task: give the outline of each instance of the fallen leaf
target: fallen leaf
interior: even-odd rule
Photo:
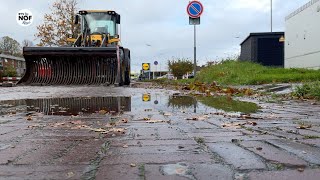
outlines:
[[[68,178],[73,177],[75,174],[72,172],[68,172],[67,175]]]
[[[31,121],[33,119],[31,115],[30,114],[27,118],[28,121]]]
[[[146,121],[146,123],[152,123],[150,124],[157,123],[161,123],[168,122],[170,121],[160,120],[148,120],[150,121]]]
[[[103,110],[101,110],[100,109],[99,114],[103,115],[107,114],[107,111]]]
[[[124,123],[128,123],[128,119],[122,119],[121,121]]]
[[[312,128],[312,125],[301,125],[295,128],[299,129],[307,129]]]
[[[257,122],[252,121],[248,121],[247,124],[254,126],[257,126]]]

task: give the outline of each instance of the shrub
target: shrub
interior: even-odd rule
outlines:
[[[188,73],[192,72],[193,68],[193,63],[187,59],[179,58],[180,59],[169,60],[168,62],[168,66],[173,75],[179,79],[182,79],[182,76]]]

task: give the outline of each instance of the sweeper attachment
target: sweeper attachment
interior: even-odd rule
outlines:
[[[120,15],[113,11],[79,11],[75,18],[75,24],[81,24],[81,32],[76,39],[68,38],[73,44],[69,47],[24,47],[23,52],[26,63],[26,71],[24,77],[17,83],[23,85],[101,85],[99,84],[108,85],[112,84],[121,85],[130,85],[130,50],[120,46],[120,41],[118,33],[118,26],[120,23]]]

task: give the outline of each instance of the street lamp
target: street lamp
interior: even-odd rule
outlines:
[[[271,3],[271,32],[273,32],[273,4],[272,0],[271,1],[270,5]]]

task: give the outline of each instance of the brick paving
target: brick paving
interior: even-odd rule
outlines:
[[[31,114],[32,120],[27,120],[28,116],[23,108],[13,113],[5,113],[0,116],[0,179],[131,179],[193,179],[198,180],[205,179],[306,179],[317,180],[320,176],[320,149],[319,145],[320,129],[320,108],[305,102],[289,102],[282,105],[259,103],[264,107],[260,112],[250,115],[261,119],[242,119],[238,117],[228,117],[228,112],[217,116],[214,109],[199,107],[198,112],[193,114],[191,110],[172,110],[165,101],[156,106],[151,102],[144,104],[141,100],[141,93],[137,93],[135,89],[127,88],[123,94],[132,93],[131,110],[121,114],[94,112],[90,114],[78,116],[45,116],[39,112]],[[164,90],[140,90],[151,93],[152,97],[161,96],[164,100],[172,92]],[[39,94],[50,97],[54,95],[45,88],[40,88]],[[77,89],[79,93],[87,97],[86,90]],[[194,116],[203,117],[196,120],[185,120]],[[35,93],[26,93],[27,98],[37,95]],[[302,125],[312,125],[302,129],[298,129]],[[73,94],[64,90],[66,97]],[[111,88],[111,94],[117,92]],[[15,94],[11,89],[8,93]],[[257,125],[250,124],[253,120]],[[59,97],[63,93],[57,93]],[[243,124],[237,127],[237,123]],[[88,88],[94,91],[93,87]]]

